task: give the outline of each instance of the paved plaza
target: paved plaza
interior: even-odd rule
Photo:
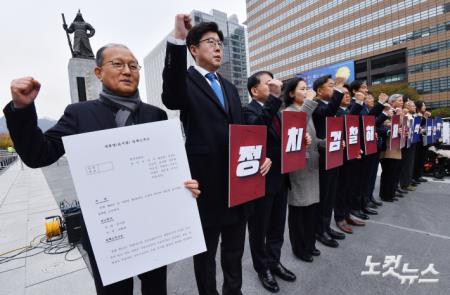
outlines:
[[[282,252],[282,263],[297,275],[297,282],[289,283],[278,280],[281,290],[280,294],[300,294],[315,295],[338,294],[424,294],[429,295],[450,293],[450,180],[436,181],[430,179],[428,183],[420,185],[416,191],[397,202],[384,204],[379,210],[380,215],[373,217],[364,228],[354,228],[355,233],[346,237],[337,249],[327,248],[318,243],[317,247],[321,250],[322,255],[314,258],[314,263],[306,263],[295,258],[291,251],[287,231],[285,237],[285,245]],[[22,168],[18,161],[0,175],[0,254],[26,245],[35,237],[44,233],[44,217],[60,214],[57,204],[62,200],[71,201],[76,197],[66,161],[63,157],[58,163],[43,169]],[[94,286],[89,270],[77,249],[73,249],[68,255],[50,255],[42,253],[0,264],[0,294],[81,294],[86,295],[95,294]],[[428,274],[427,278],[440,279],[435,283],[401,283],[400,279],[389,275],[381,276],[387,269],[381,267],[385,259],[389,255],[402,255],[401,265],[396,271],[400,274],[404,264],[409,262],[409,269],[425,270],[432,262],[438,275]],[[187,259],[169,266],[168,278],[169,294],[197,294],[193,270],[192,259]],[[256,274],[253,270],[249,248],[247,242],[243,262],[243,294],[249,295],[270,294],[261,287]],[[373,255],[372,262],[382,262],[377,269],[382,271],[379,275],[362,276],[360,272],[369,270],[365,265],[367,255]],[[220,287],[222,280],[218,258],[217,282]],[[137,289],[134,294],[141,294]]]

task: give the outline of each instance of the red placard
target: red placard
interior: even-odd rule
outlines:
[[[400,128],[400,115],[394,115],[392,118],[391,122],[390,139],[390,150],[395,150],[400,149],[400,133],[401,135]]]
[[[364,135],[364,147],[365,155],[368,155],[373,154],[377,152],[377,147],[375,123],[375,117],[370,115],[363,115],[362,117],[363,121]]]
[[[360,145],[359,122],[359,115],[345,115],[345,123],[346,137],[346,141],[347,159],[350,160],[357,158],[360,154],[361,144]]]
[[[402,132],[401,135],[401,139],[400,148],[404,148],[406,145],[407,140],[408,138],[407,133],[409,132],[408,123],[408,117],[404,115],[403,120],[401,127]]]
[[[326,117],[326,170],[329,170],[333,168],[338,167],[343,165],[343,153],[342,140],[344,140],[344,126],[343,117]]]
[[[265,194],[265,176],[260,175],[260,166],[264,163],[266,156],[267,127],[259,125],[229,125],[229,207],[233,207],[264,196]]]
[[[282,138],[281,161],[281,173],[287,173],[303,169],[306,165],[306,113],[302,112],[288,111],[284,111],[282,114]]]

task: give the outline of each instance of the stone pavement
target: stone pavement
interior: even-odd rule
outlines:
[[[342,294],[424,294],[429,295],[450,293],[450,180],[442,181],[433,181],[420,185],[417,190],[396,203],[386,203],[379,209],[380,215],[373,217],[364,228],[356,228],[354,233],[341,242],[338,249],[327,248],[318,243],[317,246],[323,253],[310,264],[300,261],[294,257],[291,251],[287,230],[285,234],[285,244],[282,250],[282,263],[298,275],[297,282],[289,283],[278,280],[281,288],[280,294],[304,294],[311,295]],[[22,246],[38,234],[43,234],[43,220],[45,216],[53,215],[59,212],[54,199],[58,201],[65,199],[70,202],[75,196],[67,164],[64,158],[56,164],[46,168],[33,170],[26,168],[22,171],[17,163],[0,176],[0,253]],[[41,254],[25,259],[12,261],[5,264],[0,264],[0,294],[95,294],[92,279],[82,259],[71,262],[66,262],[63,255],[50,255]],[[438,283],[402,284],[398,278],[387,275],[361,276],[361,272],[369,269],[365,265],[368,254],[373,256],[372,261],[383,263],[387,255],[402,255],[402,260],[399,267],[396,271],[401,274],[401,269],[404,263],[409,263],[409,268],[423,270],[433,262],[438,275],[429,274],[426,278],[438,278]],[[197,294],[191,258],[169,265],[168,280],[169,294]],[[247,242],[243,262],[243,295],[270,294],[261,287],[252,266],[249,248]],[[217,279],[219,290],[222,280],[218,256]],[[75,258],[80,255],[75,250],[69,254]],[[138,279],[135,294],[140,294]],[[376,269],[385,272],[380,266]]]

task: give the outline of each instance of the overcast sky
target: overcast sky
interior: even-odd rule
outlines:
[[[189,12],[194,9],[209,13],[212,8],[225,12],[229,15],[236,14],[241,23],[246,20],[246,13],[245,0],[210,1],[206,0],[162,0],[157,1],[143,0],[107,0],[90,1],[84,0],[52,0],[39,1],[27,0],[16,0],[12,1],[4,1],[1,8],[0,27],[1,52],[0,57],[0,104],[1,110],[10,100],[10,83],[12,79],[25,76],[32,76],[43,84],[36,101],[38,116],[56,119],[60,117],[66,105],[70,103],[70,98],[67,65],[71,56],[65,33],[62,27],[61,13],[65,14],[69,26],[80,8],[86,22],[94,26],[96,33],[90,40],[94,52],[102,45],[112,42],[122,43],[128,46],[135,54],[141,64],[146,54],[171,31],[174,25],[174,18],[177,13]],[[144,70],[141,70],[140,90],[142,98],[146,101],[145,90]],[[2,111],[0,117],[4,115]]]

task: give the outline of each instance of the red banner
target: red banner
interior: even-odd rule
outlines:
[[[338,167],[343,165],[343,151],[342,142],[344,139],[344,133],[343,135],[344,126],[343,117],[327,117],[326,120],[326,170],[329,170],[333,168]]]
[[[400,115],[394,115],[391,120],[390,140],[390,150],[395,150],[400,149],[400,133],[401,135],[400,126]]]
[[[229,207],[233,207],[264,196],[265,194],[265,177],[261,175],[260,168],[266,158],[266,150],[267,126],[243,125],[229,125],[229,137],[230,135],[229,146]]]
[[[363,115],[362,117],[363,121],[364,143],[364,147],[365,155],[368,155],[373,154],[377,152],[377,143],[376,136],[375,121],[375,117],[370,115]]]
[[[303,169],[306,165],[306,113],[302,112],[288,111],[284,111],[282,114],[282,139],[281,162],[281,173],[287,173]]]
[[[357,158],[360,154],[361,146],[360,142],[359,125],[359,115],[346,115],[345,118],[346,141],[347,159],[350,160]]]

